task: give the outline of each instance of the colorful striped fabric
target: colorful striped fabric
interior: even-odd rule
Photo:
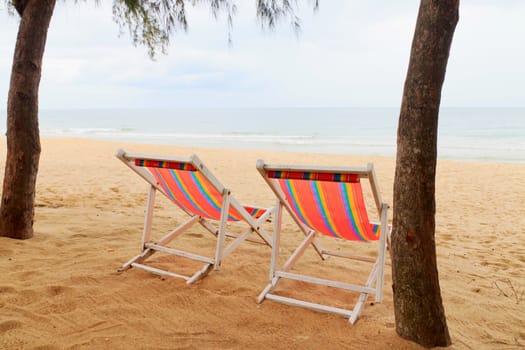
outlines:
[[[173,202],[188,212],[210,219],[219,220],[220,218],[223,196],[192,164],[186,163],[179,163],[174,167],[158,167],[157,163],[151,162],[139,166],[144,166],[152,175],[165,193]],[[266,209],[251,207],[244,207],[252,217],[257,218],[264,214]],[[240,221],[242,218],[238,211],[230,207],[228,221]]]
[[[135,166],[148,167],[163,168],[183,170],[190,171],[196,171],[196,168],[190,163],[173,162],[167,161],[149,160],[139,159],[135,159]]]
[[[360,181],[359,175],[355,174],[328,173],[318,172],[311,172],[289,171],[270,171],[266,174],[269,178],[282,179],[294,179],[313,180],[322,181],[343,182],[347,182],[352,183]]]
[[[345,182],[306,180],[290,178],[274,178],[269,181],[276,182],[284,193],[286,200],[297,217],[307,226],[325,235],[351,240],[369,241],[379,239],[379,225],[370,224],[363,197],[361,184],[359,181]]]
[[[257,218],[261,217],[266,211],[266,209],[265,208],[261,208],[250,206],[244,206],[244,208],[252,217]]]

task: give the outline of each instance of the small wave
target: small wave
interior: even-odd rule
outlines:
[[[47,136],[71,136],[92,135],[119,135],[122,131],[121,129],[109,128],[64,128],[62,129],[45,129],[41,131],[42,135]]]
[[[396,124],[398,117],[398,108],[331,108],[237,109],[174,109],[166,110],[148,109],[74,110],[42,110],[39,117],[42,137],[75,137],[119,141],[178,145],[193,147],[210,147],[279,150],[322,153],[339,153],[394,156],[396,151]],[[438,158],[445,159],[525,163],[525,108],[441,108],[440,115],[438,146]],[[7,114],[5,110],[0,110],[0,119],[5,120]],[[5,134],[6,130],[3,122],[0,133]]]

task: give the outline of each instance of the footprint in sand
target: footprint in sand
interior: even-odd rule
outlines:
[[[57,296],[63,294],[72,290],[72,288],[59,285],[50,285],[45,288],[48,295],[52,297],[55,296]]]
[[[9,320],[0,323],[0,334],[1,334],[13,329],[20,328],[22,325],[22,323],[18,321],[13,320]]]
[[[16,293],[16,289],[15,288],[10,286],[6,286],[4,285],[5,286],[0,286],[0,293]]]

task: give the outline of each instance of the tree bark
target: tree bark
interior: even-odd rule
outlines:
[[[398,128],[397,143],[397,155],[394,185],[394,207],[392,243],[392,270],[396,331],[402,337],[416,342],[426,347],[449,346],[451,342],[446,321],[439,283],[435,245],[435,177],[436,171],[438,118],[442,87],[454,31],[459,17],[459,0],[421,0],[405,84]]]
[[[0,235],[20,239],[26,239],[33,237],[33,225],[36,181],[41,149],[40,144],[38,122],[38,93],[41,75],[42,62],[47,36],[48,29],[55,5],[56,0],[20,0],[14,2],[15,8],[21,18],[14,54],[8,98],[7,117],[7,153],[0,211]]]

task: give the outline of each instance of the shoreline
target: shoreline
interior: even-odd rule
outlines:
[[[274,145],[258,147],[258,146],[250,146],[250,144],[240,145],[238,147],[232,146],[232,143],[214,144],[216,145],[209,144],[202,146],[186,144],[178,144],[166,142],[148,141],[147,140],[139,141],[132,139],[118,139],[98,137],[66,136],[41,136],[41,140],[52,139],[76,140],[80,141],[84,140],[88,140],[96,142],[105,142],[119,144],[159,146],[166,147],[172,147],[184,149],[206,150],[211,149],[216,150],[258,152],[281,152],[297,154],[311,154],[331,156],[366,157],[392,158],[396,159],[395,150],[393,154],[371,153],[363,152],[347,153],[343,151],[335,152],[315,150],[299,150],[297,145],[292,146],[288,145]],[[525,165],[525,159],[516,159],[508,160],[496,158],[486,158],[462,156],[452,157],[440,157],[438,152],[437,162],[463,162],[471,164],[479,163],[484,164],[508,164]],[[5,140],[5,136],[1,136],[0,140]],[[310,145],[305,147],[314,148]]]
[[[39,118],[41,136],[73,138],[79,137],[107,141],[150,144],[164,144],[176,146],[276,150],[311,153],[395,156],[399,109],[394,107],[374,108],[345,107],[341,108],[200,108],[87,109],[42,110]],[[525,126],[524,122],[525,108],[481,108],[471,107],[459,108],[443,107],[440,112],[438,134],[438,159],[447,160],[525,164]],[[5,116],[0,110],[0,119]]]
[[[353,166],[374,162],[382,197],[391,207],[395,159],[390,157],[315,154],[257,150],[220,149],[170,146],[73,138],[44,138],[37,185],[34,238],[22,242],[0,237],[0,304],[2,311],[0,322],[0,347],[6,349],[35,348],[61,349],[90,348],[195,348],[240,349],[297,348],[310,349],[328,347],[355,349],[421,349],[396,335],[392,300],[391,271],[386,267],[383,304],[366,305],[358,322],[352,326],[343,318],[270,302],[257,304],[255,299],[267,282],[270,253],[265,247],[244,243],[225,261],[223,267],[196,284],[188,287],[182,280],[163,278],[133,269],[119,274],[116,269],[139,251],[147,191],[147,184],[114,157],[117,147],[132,152],[185,157],[195,152],[240,202],[270,207],[276,201],[254,166],[259,157],[270,163]],[[525,165],[519,164],[438,160],[436,184],[436,241],[441,290],[454,349],[483,349],[519,347],[525,345],[525,300],[518,295],[525,287],[525,256],[522,247],[524,229]],[[153,232],[164,233],[186,217],[170,203],[159,198]],[[199,231],[191,229],[181,243],[185,247],[208,249],[210,241]],[[301,236],[285,218],[283,248],[287,252]],[[313,288],[313,296],[350,304],[354,296],[330,295]],[[319,263],[315,254],[306,254],[303,269],[313,272]],[[5,164],[5,136],[0,141],[0,163]],[[341,278],[341,272],[328,270],[327,277]],[[368,247],[356,246],[357,252]]]

